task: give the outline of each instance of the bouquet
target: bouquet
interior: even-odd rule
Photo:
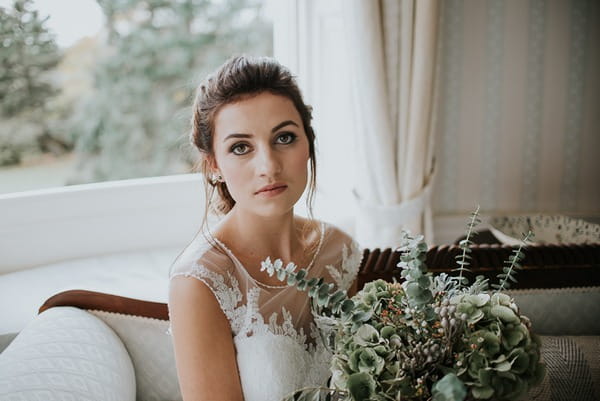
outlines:
[[[312,300],[313,313],[324,341],[332,353],[330,388],[307,388],[296,391],[283,400],[428,400],[438,401],[463,400],[517,400],[542,379],[546,370],[540,360],[540,340],[531,330],[530,319],[520,314],[518,307],[509,295],[502,293],[516,280],[515,273],[523,259],[522,246],[533,234],[527,233],[522,243],[512,254],[498,278],[499,282],[490,289],[487,280],[480,276],[470,285],[464,274],[468,271],[474,226],[479,222],[477,209],[470,219],[466,238],[458,244],[463,252],[457,256],[456,277],[442,273],[435,277],[428,273],[425,263],[427,247],[422,236],[413,237],[404,231],[400,247],[401,254],[399,266],[403,283],[378,280],[368,283],[352,298],[321,278],[306,279],[307,272],[303,269],[296,272],[293,263],[283,267],[281,260],[263,262],[261,269],[302,290],[307,290]]]

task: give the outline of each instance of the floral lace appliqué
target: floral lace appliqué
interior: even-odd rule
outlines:
[[[326,268],[334,280],[338,288],[348,290],[357,275],[362,259],[362,253],[357,243],[353,241],[349,250],[346,244],[343,244],[342,251],[342,256],[341,269],[338,270],[334,265],[327,265]]]
[[[170,277],[181,276],[192,277],[205,283],[214,294],[220,306],[230,323],[232,332],[236,335],[240,332],[244,324],[244,319],[246,315],[246,305],[237,306],[242,300],[242,296],[237,279],[231,273],[227,272],[227,276],[231,284],[226,283],[224,275],[212,271],[199,264],[195,264],[189,272],[177,273]],[[170,334],[170,326],[168,331]]]
[[[284,307],[280,308],[283,319],[282,324],[278,323],[278,312],[273,312],[266,323],[259,309],[260,288],[252,288],[248,290],[245,305],[239,305],[244,300],[237,280],[231,273],[227,272],[230,285],[226,282],[224,275],[211,271],[198,263],[188,272],[174,274],[172,277],[179,276],[192,277],[205,283],[213,292],[221,308],[228,319],[234,336],[241,335],[249,336],[269,332],[276,335],[283,335],[292,339],[311,353],[316,352],[316,346],[312,344],[307,344],[307,337],[302,328],[298,330],[294,327],[291,313]],[[319,337],[318,331],[311,324],[311,338],[316,341]],[[169,325],[168,334],[172,333]]]
[[[308,346],[307,341],[307,337],[302,327],[297,331],[293,324],[291,314],[284,306],[281,309],[283,320],[281,324],[278,321],[279,313],[273,312],[268,319],[268,323],[266,323],[264,317],[259,311],[259,300],[260,292],[259,288],[253,288],[248,291],[245,322],[242,327],[240,334],[244,333],[248,336],[258,334],[265,334],[269,332],[276,335],[283,335],[292,339],[307,350],[312,351]]]
[[[302,327],[298,330],[294,327],[291,314],[285,307],[281,308],[282,323],[278,323],[279,313],[273,312],[268,318],[268,324],[259,310],[259,300],[261,293],[259,288],[250,288],[246,295],[246,304],[242,304],[243,296],[236,278],[229,271],[226,276],[210,270],[199,264],[195,264],[189,272],[179,273],[172,276],[182,275],[188,277],[193,277],[205,283],[213,292],[219,304],[230,323],[231,329],[234,336],[243,335],[249,336],[270,333],[277,335],[282,335],[290,338],[300,345],[313,357],[320,360],[327,361],[330,356],[328,351],[323,343],[318,327],[313,323],[310,324],[310,332],[308,337]],[[354,240],[349,247],[343,243],[342,252],[341,270],[331,265],[326,266],[338,287],[347,290],[356,277],[362,257],[360,249]],[[312,341],[306,341],[309,337]]]

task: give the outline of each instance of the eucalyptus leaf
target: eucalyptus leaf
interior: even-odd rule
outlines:
[[[330,299],[330,296],[326,294],[326,295],[321,296],[320,294],[317,298],[317,302],[319,306],[325,306],[329,303]]]
[[[435,383],[432,388],[432,401],[463,401],[467,394],[467,389],[461,380],[453,373],[449,373]]]
[[[474,398],[479,399],[487,399],[491,398],[494,393],[494,389],[492,387],[488,386],[481,386],[483,387],[474,386],[471,390],[472,393]]]
[[[342,306],[341,308],[343,312],[348,313],[352,312],[354,310],[355,306],[354,302],[350,299],[346,299],[342,304]]]
[[[490,313],[495,316],[508,323],[519,323],[519,318],[512,309],[503,305],[496,305],[491,308]]]
[[[360,373],[355,373],[349,376],[347,382],[348,390],[353,400],[358,401],[365,401],[369,399],[372,395],[375,395],[376,384],[371,375],[365,372],[358,372]]]
[[[345,291],[341,290],[338,290],[333,294],[331,298],[331,302],[332,304],[336,304],[340,302],[346,298],[346,294]]]
[[[307,271],[308,270],[302,269],[296,273],[296,280],[301,281],[299,280],[303,280],[306,277]]]

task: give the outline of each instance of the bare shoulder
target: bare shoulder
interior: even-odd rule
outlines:
[[[203,239],[191,243],[179,254],[172,264],[169,271],[169,278],[180,275],[184,275],[188,276],[192,275],[200,269],[206,269],[220,275],[225,275],[229,272],[233,271],[234,267],[232,262],[217,245],[216,242],[212,242],[207,239]]]
[[[357,245],[353,237],[350,235],[348,230],[338,225],[327,222],[323,222],[325,227],[325,233],[326,235],[332,243],[340,243],[345,244],[348,246]]]
[[[241,400],[242,394],[235,356],[235,352],[230,325],[213,293],[205,283],[190,277],[178,276],[172,278],[169,289],[169,311],[171,323],[177,371],[183,399],[188,400],[204,399]]]
[[[200,400],[243,400],[231,325],[221,305],[227,297],[228,288],[234,289],[234,282],[230,280],[233,267],[230,259],[221,251],[208,241],[197,241],[190,244],[178,257],[171,267],[169,285],[168,305],[175,359],[179,384],[183,400],[187,401]]]
[[[222,310],[212,290],[203,282],[192,277],[182,276],[171,277],[169,288],[168,305],[170,318],[175,342],[181,339],[185,341],[186,336],[178,334],[187,333],[197,333],[201,337],[208,332],[207,328],[227,334],[231,332],[229,321]]]
[[[220,311],[220,307],[211,289],[203,282],[192,277],[182,276],[174,276],[170,279],[169,292],[169,307],[176,306],[178,310],[194,312],[193,316],[213,311],[213,306]],[[198,302],[201,302],[202,308],[197,308]]]

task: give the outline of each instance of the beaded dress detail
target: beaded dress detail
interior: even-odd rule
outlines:
[[[307,293],[285,285],[275,286],[264,284],[254,279],[230,250],[222,243],[215,239],[215,243],[211,244],[204,240],[192,242],[171,266],[170,277],[183,276],[203,281],[213,293],[230,324],[236,351],[237,363],[245,401],[276,401],[297,389],[309,386],[325,386],[328,377],[331,354],[323,344],[314,321]],[[321,223],[319,243],[309,266],[298,266],[308,270],[308,277],[321,277],[340,288],[348,290],[357,275],[362,256],[361,250],[355,241],[333,225]]]

